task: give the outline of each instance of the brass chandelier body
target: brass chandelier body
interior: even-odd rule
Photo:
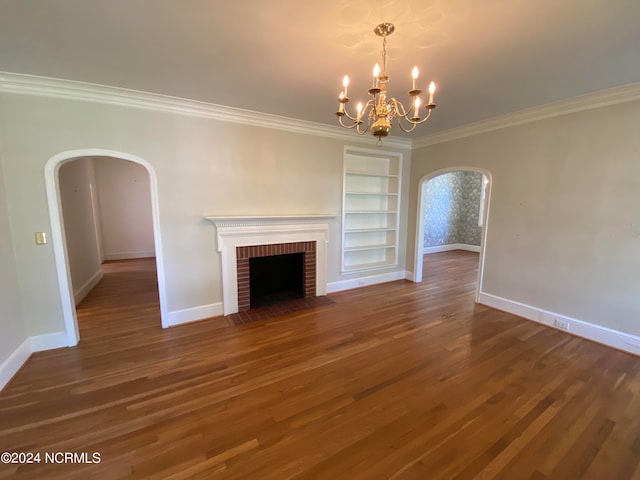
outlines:
[[[432,111],[436,106],[434,99],[435,85],[432,81],[429,87],[429,100],[425,107],[427,111],[425,118],[421,118],[419,109],[421,101],[422,90],[416,88],[416,80],[418,76],[418,70],[415,66],[412,72],[413,82],[413,87],[408,93],[412,100],[412,106],[407,110],[401,102],[394,98],[387,96],[387,86],[389,78],[386,74],[386,38],[394,32],[395,26],[390,23],[381,23],[374,28],[374,33],[383,38],[382,51],[382,67],[376,64],[373,71],[373,86],[367,91],[371,97],[364,106],[359,102],[355,115],[348,113],[346,104],[350,101],[347,95],[349,80],[346,74],[343,80],[343,90],[338,97],[339,107],[336,114],[342,127],[355,130],[360,136],[370,130],[373,136],[378,138],[377,146],[380,146],[383,138],[389,135],[392,127],[392,122],[395,118],[399,127],[406,132],[411,132],[420,124],[429,119]],[[345,118],[350,121],[345,123]]]

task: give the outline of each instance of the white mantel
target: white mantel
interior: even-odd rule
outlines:
[[[236,253],[236,247],[314,241],[316,242],[316,296],[326,295],[327,289],[326,271],[327,267],[327,248],[329,229],[328,220],[336,218],[336,215],[298,215],[276,216],[213,216],[204,217],[215,225],[217,233],[217,247],[221,255],[223,295],[223,313],[227,315],[238,312],[237,258]]]
[[[307,223],[337,218],[337,215],[315,215],[301,214],[299,215],[282,215],[242,216],[207,216],[205,218],[213,223],[216,227],[223,226],[246,226],[261,225],[284,224]]]

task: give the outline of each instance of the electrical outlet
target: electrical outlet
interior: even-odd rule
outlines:
[[[554,324],[557,328],[565,330],[570,330],[570,326],[569,322],[560,320],[556,318],[554,321]]]

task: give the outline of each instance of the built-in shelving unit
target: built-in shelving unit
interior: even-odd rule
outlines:
[[[379,152],[346,148],[344,162],[343,232],[342,255],[342,273],[392,266],[397,264],[398,254],[398,234],[401,176],[401,155],[387,152]]]

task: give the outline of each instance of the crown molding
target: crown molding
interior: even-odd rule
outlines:
[[[377,141],[372,137],[362,137],[346,131],[340,127],[275,115],[165,95],[122,88],[75,81],[0,71],[0,93],[5,93],[67,99],[152,110],[210,119],[227,122],[311,135],[358,143],[371,144]],[[384,140],[386,146],[410,149],[413,143],[410,139],[392,137]]]
[[[335,126],[193,100],[122,88],[75,81],[0,71],[0,93],[6,93],[68,99],[166,112],[211,119],[221,121],[336,139],[351,143],[372,145],[376,140],[368,136],[359,136]],[[419,148],[544,119],[631,101],[640,100],[640,82],[638,82],[512,113],[432,134],[414,140],[398,137],[389,137],[384,140],[385,146],[406,149]]]
[[[467,137],[504,128],[577,112],[633,101],[640,100],[640,82],[592,93],[549,104],[522,110],[516,112],[495,117],[482,121],[428,135],[414,140],[412,145],[414,149]]]

